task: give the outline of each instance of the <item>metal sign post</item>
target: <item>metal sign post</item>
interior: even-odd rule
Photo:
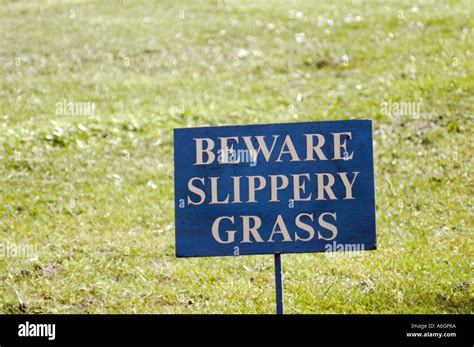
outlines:
[[[283,295],[282,274],[282,267],[281,254],[279,253],[275,253],[274,255],[275,271],[275,278],[276,300],[276,310],[277,314],[283,314],[284,310],[283,305]]]

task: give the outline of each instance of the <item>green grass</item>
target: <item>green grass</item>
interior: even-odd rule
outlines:
[[[473,1],[430,1],[413,3],[396,1],[274,2],[244,1],[180,2],[176,1],[150,2],[3,2],[0,6],[0,66],[0,244],[9,247],[28,245],[36,247],[35,257],[0,256],[0,313],[274,313],[273,256],[179,259],[174,256],[173,127],[369,118],[374,119],[378,250],[354,257],[305,254],[283,256],[286,312],[291,313],[473,313],[473,174],[474,100],[472,31]],[[94,101],[97,106],[96,116],[56,115],[56,103],[64,101]],[[421,115],[391,115],[382,111],[382,102],[421,102]]]

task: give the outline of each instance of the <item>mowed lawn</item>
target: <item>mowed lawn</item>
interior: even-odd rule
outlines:
[[[473,204],[474,102],[473,1],[355,1],[324,2],[210,1],[113,2],[1,1],[0,15],[0,313],[274,313],[275,307],[273,256],[176,259],[174,245],[173,127],[265,123],[370,118],[374,123],[378,250],[355,255],[301,254],[283,256],[286,313],[473,313]],[[95,114],[69,114],[57,106],[64,102],[90,102],[96,104]],[[416,105],[420,110],[395,109],[391,106]]]

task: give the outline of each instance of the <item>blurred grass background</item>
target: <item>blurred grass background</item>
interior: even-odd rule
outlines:
[[[0,313],[274,313],[273,256],[178,259],[174,257],[174,223],[172,129],[176,127],[365,118],[374,119],[378,250],[357,256],[313,254],[283,256],[286,312],[291,313],[474,313],[473,276],[473,88],[472,1],[302,1],[128,1],[120,2],[2,1],[0,8],[0,68],[0,242],[4,250],[25,245],[35,245],[34,256],[0,255]],[[56,114],[58,102],[95,102],[97,110],[93,116]],[[422,114],[396,114],[384,112],[382,105],[388,102],[418,102]]]

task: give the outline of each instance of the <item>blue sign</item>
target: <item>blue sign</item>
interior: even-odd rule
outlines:
[[[279,124],[186,128],[174,129],[176,246],[176,256],[181,257],[214,256],[339,251],[351,251],[372,250],[376,248],[376,229],[372,129],[372,123],[369,119]]]

